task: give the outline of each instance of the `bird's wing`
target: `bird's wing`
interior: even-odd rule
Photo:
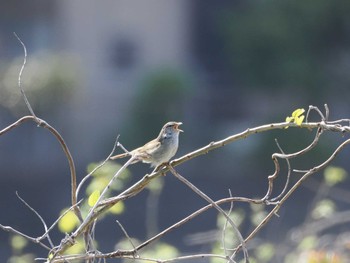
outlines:
[[[154,151],[158,150],[161,145],[161,143],[160,142],[156,140],[153,140],[147,143],[142,147],[139,148],[142,148],[142,151],[139,152],[142,154],[151,155]]]

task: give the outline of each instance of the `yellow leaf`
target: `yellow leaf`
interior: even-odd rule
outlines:
[[[303,115],[299,117],[296,117],[294,121],[298,126],[302,126],[301,125],[303,121],[305,116]]]
[[[96,190],[89,196],[88,201],[88,205],[91,207],[93,207],[96,203],[98,200],[100,196],[100,191],[98,190]]]
[[[286,117],[286,121],[285,119],[286,122],[290,122],[294,120],[294,117],[288,117],[290,116]]]
[[[293,110],[292,117],[298,117],[304,113],[306,111],[302,108],[298,108],[300,109],[296,109],[294,112]]]
[[[70,232],[78,225],[79,221],[73,211],[69,211],[62,217],[58,223],[58,227],[59,229],[62,233],[66,233]],[[63,212],[66,211],[65,209]]]

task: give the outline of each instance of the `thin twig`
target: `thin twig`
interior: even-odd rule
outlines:
[[[102,200],[103,200],[107,192],[112,184],[120,175],[134,160],[134,159],[132,156],[114,175],[107,185],[103,190],[98,199],[92,208],[91,208],[89,213],[86,218],[87,219],[94,213],[96,208],[101,201]]]
[[[201,191],[191,183],[185,178],[178,173],[170,164],[169,168],[172,174],[178,179],[182,182],[186,184],[188,187],[205,200],[209,203],[213,205],[213,207],[219,211],[227,220],[230,224],[235,232],[240,242],[243,252],[245,260],[245,262],[249,263],[249,259],[248,252],[246,248],[245,242],[242,235],[233,221],[222,208],[211,199],[211,198]]]
[[[270,212],[261,222],[248,236],[245,240],[245,242],[247,242],[253,238],[259,231],[272,217],[274,215],[277,213],[282,205],[303,182],[304,181],[311,175],[317,172],[322,169],[329,164],[346,145],[350,143],[350,138],[339,145],[336,149],[327,160],[317,166],[314,167],[308,170],[290,189],[283,197],[275,206]],[[237,251],[242,248],[240,244],[236,249]]]
[[[25,45],[16,33],[14,31],[14,35],[20,43],[22,45],[24,53],[24,57],[23,61],[18,77],[18,86],[19,88],[25,103],[31,115],[35,118],[37,118],[30,104],[24,91],[22,87],[21,78],[23,72],[27,61],[27,50]]]
[[[132,240],[123,226],[117,219],[116,222],[119,226],[128,240],[131,245],[136,253],[137,253],[136,247],[135,246],[133,242],[132,241]],[[139,257],[138,254],[137,256]]]
[[[106,159],[97,166],[88,174],[82,179],[77,188],[76,193],[76,198],[78,198],[79,193],[82,186],[85,182],[87,180],[100,168],[109,160],[116,148],[117,147],[119,135],[118,135],[113,146],[113,148],[109,155],[108,155]]]
[[[175,262],[179,261],[183,261],[187,262],[193,260],[198,260],[206,258],[212,258],[224,260],[228,260],[228,258],[227,257],[215,254],[194,254],[196,255],[191,255],[181,256],[173,258],[161,260],[162,259],[156,259],[141,257],[136,260],[141,260],[150,262],[163,263]],[[130,258],[132,257],[128,256],[124,258]],[[235,263],[235,261],[231,261],[234,263]]]
[[[132,154],[122,145],[122,144],[118,142],[117,146],[121,148],[124,152],[130,155]]]
[[[138,251],[145,247],[151,243],[165,235],[175,229],[178,228],[184,224],[198,216],[208,210],[214,207],[211,203],[197,210],[186,217],[180,220],[174,224],[165,229],[156,235],[137,246],[136,250]],[[240,202],[251,203],[260,204],[263,202],[259,199],[253,199],[242,197],[234,197],[230,198],[225,198],[214,202],[218,205],[229,202]]]
[[[81,212],[77,206],[74,205],[77,203],[76,194],[75,196],[76,188],[76,174],[74,162],[71,154],[67,146],[62,137],[54,128],[49,125],[43,120],[37,117],[32,108],[22,87],[21,78],[23,72],[26,64],[27,58],[27,52],[25,44],[21,40],[16,33],[13,33],[22,46],[24,53],[24,58],[18,77],[18,86],[22,95],[24,101],[35,122],[36,122],[38,126],[43,127],[50,130],[50,131],[59,141],[65,153],[68,160],[71,174],[71,184],[72,192],[71,194],[72,204],[75,208],[75,212],[79,219],[82,220]]]
[[[74,206],[78,206],[83,200],[81,200],[78,202],[73,206],[72,206],[62,213],[54,222],[47,230],[43,235],[37,238],[37,240],[41,240],[45,238],[46,238],[49,233],[58,223],[61,219],[62,218],[70,211],[74,210]]]
[[[22,232],[15,229],[10,226],[5,226],[1,224],[0,223],[0,228],[5,231],[8,232],[13,233],[17,235],[19,235],[32,242],[36,244],[38,244],[44,248],[48,250],[52,249],[46,245],[42,242],[38,241],[37,239],[27,235],[23,233]]]
[[[86,254],[70,255],[64,256],[60,256],[51,261],[50,263],[63,263],[80,260],[99,259],[116,258],[120,258],[136,260],[135,259],[134,255],[124,254],[125,251],[120,250],[115,252],[102,254],[98,253],[99,254],[92,253],[87,252]],[[163,260],[159,259],[148,258],[142,257],[137,258],[138,261],[144,261],[160,263],[165,263],[181,261],[185,261],[187,262],[191,260],[196,260],[206,258],[215,258],[225,260],[227,260],[227,257],[215,254],[197,254],[195,255],[190,255],[177,257]]]
[[[39,219],[43,225],[45,230],[45,233],[48,233],[48,228],[47,225],[41,215],[32,207],[22,198],[19,195],[17,191],[16,190],[16,195],[22,203],[30,209]],[[50,237],[49,234],[47,234],[47,239],[52,249],[54,246]]]
[[[329,109],[327,104],[324,104],[325,112],[325,122],[328,122],[329,116]]]
[[[269,201],[273,202],[280,199],[283,196],[289,185],[290,178],[291,174],[291,167],[290,163],[289,158],[285,158],[285,160],[287,164],[287,175],[285,184],[283,189],[279,195],[269,200]],[[283,155],[287,155],[285,153],[278,142],[278,141],[279,140],[275,139],[276,144],[280,151]]]
[[[299,151],[292,153],[288,154],[280,153],[276,153],[272,154],[272,159],[274,163],[275,167],[275,171],[272,175],[268,176],[268,189],[266,195],[262,198],[268,202],[268,201],[272,193],[274,180],[277,178],[280,172],[280,165],[278,159],[290,159],[295,158],[303,154],[304,154],[312,149],[316,146],[323,131],[322,127],[318,128],[314,138],[311,144]],[[275,200],[270,200],[273,201]]]
[[[99,204],[106,194],[114,180],[118,178],[123,171],[135,160],[132,156],[115,174],[109,182],[108,184],[103,190],[98,199],[94,205],[90,210],[88,214],[78,228],[66,239],[62,241],[60,246],[54,253],[54,258],[59,254],[65,251],[68,247],[72,246],[72,244],[71,240],[73,240],[85,232],[86,230],[102,212],[100,211],[96,211],[96,209],[99,205]],[[110,207],[112,206],[107,206]]]
[[[310,104],[306,115],[306,122],[308,122],[309,115],[312,110],[316,111],[319,115],[320,116],[322,121],[325,122],[327,119],[319,109],[318,107],[311,105]],[[325,104],[325,108],[326,106],[328,104]],[[327,107],[326,110],[327,112]]]
[[[226,231],[228,223],[229,223],[227,219],[226,218],[222,231],[222,244],[224,251],[224,253],[229,259],[228,263],[229,262],[234,262],[232,256],[233,258],[234,254],[230,256],[228,255],[228,251],[226,245],[226,240],[225,242],[226,236]],[[231,201],[229,210],[227,214],[228,214],[229,217],[231,213],[233,208],[233,201],[232,203]],[[229,195],[232,199],[232,194],[230,188],[229,191]]]

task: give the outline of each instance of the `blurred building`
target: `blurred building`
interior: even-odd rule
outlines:
[[[113,114],[117,120],[126,116],[130,108],[130,98],[134,95],[142,77],[153,70],[165,67],[182,68],[188,66],[189,30],[189,1],[181,0],[162,1],[158,0],[146,1],[108,1],[103,4],[93,1],[56,1],[56,27],[59,37],[63,42],[60,48],[66,49],[77,55],[84,69],[84,83],[81,92],[85,99],[81,104],[93,106],[92,110],[87,117],[83,110],[79,117],[97,120],[104,116]],[[103,106],[98,102],[103,101]]]
[[[183,70],[188,67],[191,57],[189,53],[190,29],[190,2],[183,0],[162,1],[158,0],[146,1],[107,1],[102,4],[95,1],[44,1],[38,0],[31,3],[24,3],[17,1],[2,4],[1,12],[0,41],[0,58],[4,61],[17,57],[22,58],[23,52],[20,45],[11,33],[16,32],[27,46],[28,54],[28,61],[26,70],[31,67],[33,56],[43,51],[70,56],[66,67],[73,61],[77,67],[75,75],[78,79],[78,83],[69,99],[63,99],[60,110],[60,117],[65,122],[59,123],[60,127],[68,132],[68,141],[72,148],[84,146],[84,152],[93,152],[99,149],[101,142],[96,138],[104,136],[103,129],[109,137],[113,131],[115,137],[120,130],[120,124],[128,118],[134,102],[133,98],[140,88],[142,80],[151,72],[165,68]],[[17,77],[13,76],[13,84],[17,85]],[[24,82],[24,86],[29,86],[28,82]],[[19,71],[20,65],[20,59],[17,66]],[[25,71],[23,78],[27,76]]]

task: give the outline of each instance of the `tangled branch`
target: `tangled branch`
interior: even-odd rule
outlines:
[[[122,147],[117,138],[112,151],[107,158],[77,185],[76,174],[73,158],[63,138],[58,131],[46,122],[36,116],[26,96],[21,84],[21,76],[26,63],[27,53],[25,46],[16,34],[16,36],[24,48],[24,60],[18,78],[18,85],[25,103],[31,115],[22,117],[0,131],[0,136],[12,130],[27,121],[32,121],[40,127],[47,129],[56,139],[60,144],[69,164],[71,180],[71,208],[66,211],[74,210],[80,222],[76,230],[62,238],[59,244],[55,245],[50,238],[50,233],[63,214],[49,228],[39,213],[18,196],[23,203],[35,213],[44,226],[44,233],[38,237],[31,237],[9,226],[0,225],[2,230],[20,235],[30,241],[40,245],[49,252],[49,256],[43,260],[47,262],[69,262],[73,260],[83,260],[87,262],[93,262],[100,259],[119,258],[126,258],[165,263],[169,262],[194,260],[200,258],[217,258],[227,262],[235,262],[237,254],[242,250],[245,262],[249,262],[248,250],[246,246],[271,219],[291,196],[302,184],[309,177],[329,165],[340,152],[350,143],[350,138],[341,143],[325,161],[315,166],[302,171],[291,168],[290,160],[304,155],[315,147],[319,142],[323,133],[330,132],[343,134],[350,132],[349,119],[342,119],[329,121],[329,109],[325,104],[325,114],[315,106],[309,106],[305,122],[300,124],[287,122],[271,123],[247,129],[240,133],[235,134],[218,141],[214,141],[179,158],[172,161],[167,165],[152,173],[144,175],[140,180],[115,196],[107,198],[111,186],[133,161],[133,156],[120,168],[116,172],[87,214],[83,217],[79,207],[80,202],[77,201],[79,192],[83,184],[88,181],[93,173],[105,164],[117,146]],[[272,154],[272,159],[275,169],[272,175],[267,176],[267,186],[265,195],[260,198],[234,197],[230,193],[229,197],[219,200],[214,200],[177,172],[175,167],[224,146],[260,133],[267,132],[278,129],[282,131],[288,127],[292,129],[301,129],[316,130],[315,135],[311,143],[299,151],[292,153],[288,153],[276,142],[280,152]],[[128,250],[120,249],[106,253],[101,253],[91,246],[94,237],[93,232],[102,215],[118,202],[132,198],[141,192],[151,181],[169,172],[207,202],[208,204],[197,210],[148,239]],[[239,244],[228,249],[223,241],[224,250],[222,254],[196,254],[167,259],[148,258],[142,257],[140,251],[176,229],[177,229],[212,208],[216,209],[226,220],[223,237],[227,228],[231,227]],[[270,211],[250,233],[244,238],[239,228],[230,215],[234,203],[266,204],[272,207]],[[274,197],[272,196],[276,178],[281,175],[280,160],[287,162],[287,168],[284,187],[281,192]],[[64,251],[74,245],[78,237],[84,237],[86,252],[78,255],[65,255]],[[321,121],[315,122],[308,122],[308,117],[311,111],[315,111]],[[289,179],[292,173],[302,174],[292,186]],[[229,214],[220,206],[226,203],[231,204]],[[123,226],[118,222],[124,233],[132,242]]]

